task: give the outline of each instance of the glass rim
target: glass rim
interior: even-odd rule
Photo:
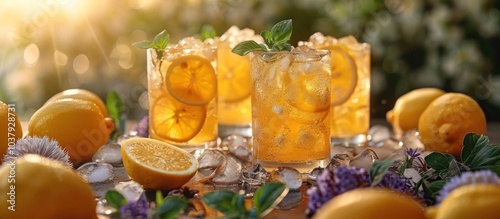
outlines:
[[[259,50],[255,50],[249,53],[260,54],[274,54],[285,53],[289,53],[293,55],[297,55],[310,53],[315,54],[322,55],[326,55],[332,52],[329,51],[331,50],[325,49],[312,49],[315,51],[285,51],[287,50],[279,51],[273,51]]]

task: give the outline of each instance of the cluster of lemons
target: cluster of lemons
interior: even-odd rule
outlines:
[[[0,215],[13,219],[30,218],[52,219],[57,218],[76,218],[89,219],[96,218],[96,204],[93,191],[87,183],[78,175],[74,169],[60,162],[34,154],[29,154],[15,160],[15,171],[12,173],[11,165],[5,164],[0,167],[0,179],[5,179],[14,174],[15,181],[0,180],[0,200],[9,200],[9,193],[12,189],[11,185],[15,186],[15,212],[9,209],[10,203],[5,201],[0,202]],[[113,121],[109,118],[105,104],[95,93],[80,89],[70,89],[57,94],[51,98],[39,109],[35,112],[29,121],[27,136],[40,137],[46,136],[58,142],[61,147],[68,152],[71,161],[75,167],[91,160],[96,151],[103,145],[107,143],[114,126]],[[155,189],[170,189],[180,187],[193,177],[198,167],[198,162],[192,155],[176,147],[163,142],[150,139],[135,138],[124,142],[122,149],[122,155],[125,168],[130,177],[140,183],[146,188]],[[2,133],[7,133],[8,117],[15,116],[16,122],[15,136],[17,140],[23,137],[22,128],[19,120],[15,114],[9,114],[9,107],[4,103],[0,102],[0,126]],[[7,152],[8,138],[4,135],[0,135],[0,142],[1,158]],[[164,162],[167,158],[172,162]]]
[[[386,114],[387,119],[392,125],[396,133],[399,133],[413,129],[418,129],[422,143],[424,144],[427,150],[441,152],[451,154],[458,157],[461,152],[463,139],[466,133],[473,132],[479,134],[486,134],[486,120],[485,115],[481,108],[475,100],[465,94],[457,93],[446,93],[440,89],[432,88],[421,88],[409,92],[398,98],[393,109]]]

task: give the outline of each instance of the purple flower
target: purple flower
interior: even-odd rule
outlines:
[[[369,185],[369,178],[368,173],[365,169],[356,167],[346,166],[341,166],[333,170],[329,169],[322,170],[324,171],[321,174],[317,176],[316,183],[317,181],[317,186],[310,189],[306,192],[309,196],[309,201],[307,207],[307,215],[312,216],[315,212],[315,211],[332,198],[347,191],[360,187],[365,187]]]
[[[447,183],[444,186],[440,191],[438,196],[435,198],[438,204],[452,191],[457,188],[464,185],[473,184],[484,183],[495,184],[500,185],[500,177],[495,173],[489,170],[481,170],[474,172],[465,172],[459,176],[455,176]]]
[[[149,135],[149,118],[148,116],[144,116],[138,123],[138,124],[131,128],[131,132],[136,132],[137,134],[135,135],[142,137],[148,137]]]
[[[398,174],[390,172],[387,172],[377,186],[382,187],[388,188],[392,190],[397,190],[405,193],[410,195],[414,195],[413,186],[412,180],[402,177]]]
[[[418,149],[408,148],[406,152],[407,152],[407,153],[410,157],[411,158],[415,158],[419,156],[420,155],[421,155],[418,151]]]
[[[130,201],[125,205],[120,208],[120,218],[125,219],[147,219],[150,209],[150,207],[147,201],[145,195],[140,198],[135,203],[134,201]]]

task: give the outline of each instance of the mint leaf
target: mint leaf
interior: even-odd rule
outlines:
[[[464,136],[463,145],[463,146],[461,154],[461,159],[466,165],[470,165],[472,161],[476,156],[479,151],[488,144],[489,140],[487,136],[475,134],[476,133],[468,133]]]
[[[231,51],[241,56],[247,55],[250,52],[258,50],[271,51],[291,51],[292,47],[288,42],[290,40],[292,32],[292,20],[285,20],[279,22],[272,27],[271,31],[262,31],[261,34],[264,40],[265,44],[260,44],[254,41],[245,41],[240,43]]]
[[[242,211],[247,211],[244,209],[239,209],[240,206],[234,205],[236,204],[232,201],[239,202],[237,201],[239,198],[235,196],[242,196],[231,191],[221,190],[218,191],[216,191],[208,193],[201,197],[201,199],[206,205],[219,211],[225,215],[227,217],[233,217],[238,215]]]
[[[276,205],[285,197],[289,190],[286,184],[282,183],[274,182],[270,182],[261,187],[256,191],[254,195],[253,202],[255,208],[259,216],[263,216],[270,212],[275,205]]]
[[[424,189],[427,194],[431,194],[431,196],[435,196],[443,187],[447,182],[446,180],[436,180],[426,185],[424,182]]]
[[[241,56],[244,56],[253,51],[260,50],[267,50],[267,48],[263,45],[251,40],[250,41],[246,41],[242,42],[235,46],[232,50],[232,52]]]
[[[182,212],[184,208],[188,205],[188,200],[184,198],[176,197],[168,197],[163,201],[162,205],[158,207],[154,213],[154,215],[162,219],[172,219],[177,218],[177,215],[181,212]]]
[[[203,41],[207,39],[215,38],[217,35],[216,31],[214,27],[210,25],[205,25],[201,27],[200,39]]]
[[[145,49],[152,48],[152,42],[148,40],[144,40],[144,41],[137,42],[132,44],[132,45],[142,49]]]
[[[382,160],[374,162],[370,170],[370,172],[371,186],[375,186],[378,185],[394,162],[394,159],[386,159]]]
[[[274,25],[271,30],[271,35],[274,43],[284,43],[290,40],[292,33],[293,28],[292,25],[292,20],[291,19],[287,20],[281,21]]]
[[[470,164],[469,167],[473,170],[488,169],[500,175],[500,145],[489,145],[484,147],[476,154],[476,155]]]
[[[449,154],[445,154],[437,152],[432,152],[432,153],[428,155],[424,158],[427,165],[437,171],[441,171],[448,170],[449,168],[450,162],[455,159],[454,158],[453,156]]]
[[[124,205],[127,204],[127,200],[125,198],[122,194],[115,190],[108,190],[105,195],[105,199],[110,206],[118,210]]]
[[[152,47],[156,49],[157,50],[163,50],[168,46],[169,42],[169,35],[166,31],[165,29],[155,36],[155,37],[152,43]]]

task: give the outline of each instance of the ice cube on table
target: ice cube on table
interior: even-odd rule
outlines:
[[[357,154],[354,158],[351,159],[349,165],[357,167],[366,169],[368,171],[370,170],[374,162],[378,161],[379,159],[376,153],[371,149],[366,149],[361,152],[362,153]]]
[[[234,156],[242,161],[246,162],[251,161],[251,154],[248,141],[244,136],[236,134],[232,134],[223,139],[220,147],[224,150],[228,149],[228,152]]]
[[[298,190],[301,186],[303,181],[302,180],[302,176],[300,172],[296,169],[289,167],[279,167],[271,171],[270,176],[270,181],[279,182],[281,182],[287,184],[290,190]]]
[[[390,138],[392,134],[389,128],[385,126],[381,125],[375,125],[371,127],[368,132],[368,136],[369,142],[368,140],[368,145],[373,146],[380,147],[384,144],[385,140],[386,140]]]
[[[114,179],[113,166],[107,163],[88,162],[79,167],[76,171],[84,180],[91,184],[98,183],[104,183],[112,181]]]
[[[326,168],[332,170],[333,170],[341,166],[348,166],[350,165],[350,161],[353,157],[353,155],[349,154],[336,154],[331,158],[330,162],[327,166]]]
[[[137,201],[143,194],[144,196],[144,190],[142,186],[136,182],[134,181],[128,181],[126,182],[122,182],[118,183],[115,187],[115,189],[123,195],[129,201]]]
[[[286,196],[284,198],[276,207],[276,209],[283,210],[291,210],[297,207],[301,204],[302,198],[302,194],[300,191],[296,190],[297,191],[292,191],[288,192]]]
[[[315,168],[314,169],[310,171],[308,178],[314,181],[315,181],[318,175],[322,173],[321,172],[325,169],[321,167],[317,167]]]
[[[242,183],[244,187],[253,186],[259,186],[264,184],[269,178],[269,173],[263,168],[261,164],[256,164],[250,168],[246,169],[242,171],[241,179],[241,183]]]
[[[331,152],[330,154],[332,159],[335,155],[340,154],[346,154],[352,157],[354,156],[354,149],[353,147],[349,147],[334,145],[335,146],[331,146]]]
[[[217,168],[224,164],[225,163],[227,158],[226,157],[222,151],[215,149],[205,149],[198,159],[199,163],[199,169],[213,168]]]
[[[121,145],[117,143],[109,143],[99,148],[92,158],[94,162],[104,163],[108,163],[112,165],[113,166],[123,166],[121,152]]]
[[[411,130],[404,132],[401,137],[401,141],[403,146],[408,148],[417,149],[420,151],[424,151],[425,150],[425,146],[424,145],[421,141],[420,139],[419,132],[416,130]]]
[[[213,183],[220,184],[234,184],[238,183],[242,172],[242,164],[234,158],[230,156],[227,157],[227,162],[220,174],[216,175],[212,180]]]

